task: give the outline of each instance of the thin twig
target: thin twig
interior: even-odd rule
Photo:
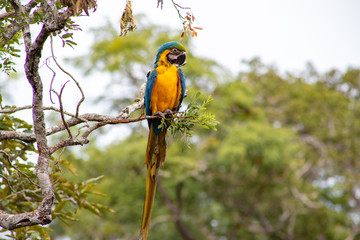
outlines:
[[[32,105],[27,105],[25,106],[13,108],[8,108],[0,110],[0,113],[12,113],[23,110],[32,109]]]
[[[12,108],[8,108],[0,110],[0,113],[10,114],[13,113],[18,112],[16,111],[27,110],[32,109],[32,105],[25,105],[27,106]],[[77,117],[73,114],[66,111],[63,111],[64,114],[74,118],[76,118],[82,121],[87,123],[88,121],[87,119],[83,118],[80,116]],[[43,110],[52,110],[60,113],[60,109],[56,108],[52,106],[48,106],[50,107],[43,107]]]
[[[85,96],[81,87],[77,80],[68,72],[60,66],[60,65],[57,61],[54,55],[52,37],[52,35],[50,35],[50,40],[51,50],[52,56],[56,64],[60,69],[60,70],[66,74],[74,81],[78,88],[82,96],[77,105],[76,110],[75,116],[78,117],[79,113],[79,109],[81,104],[85,99]]]
[[[190,10],[191,12],[191,8],[189,7],[183,7],[176,3],[175,2],[174,0],[171,0],[174,6],[178,13],[180,19],[182,20],[186,20],[181,14],[179,8],[184,9]]]
[[[66,130],[67,130],[68,133],[70,138],[72,139],[73,137],[68,125],[65,119],[63,109],[62,99],[61,99],[63,91],[66,85],[69,81],[70,80],[66,81],[64,85],[61,88],[60,93],[58,93],[54,90],[52,89],[51,91],[55,93],[57,95],[59,102],[60,112],[61,118]]]
[[[27,193],[25,192],[30,192],[34,194],[37,194],[35,193],[41,191],[41,189],[39,188],[34,190],[24,189],[20,191],[16,192],[15,192],[12,194],[6,196],[7,200],[8,199],[16,195],[20,194],[24,195]],[[37,196],[41,197],[40,195]]]
[[[12,187],[8,179],[2,174],[0,174],[0,175],[4,180],[5,178],[5,182],[6,180],[8,187],[9,185],[10,190],[15,193],[16,192]]]
[[[49,59],[51,57],[48,57],[47,59],[46,57],[45,63],[48,68],[52,71],[53,75],[50,83],[49,92],[50,100],[52,104],[55,104],[52,99],[52,87],[54,79],[55,79],[56,73],[48,64]]]
[[[0,150],[0,152],[4,154],[5,155],[10,167],[14,168],[17,172],[21,174],[26,178],[27,178],[30,183],[38,187],[40,187],[37,183],[33,182],[29,176],[18,168],[17,166],[12,164],[12,161],[16,159],[18,157],[25,152],[25,148],[22,148],[19,153],[13,156],[10,156],[9,154],[2,150]]]
[[[15,15],[15,11],[10,11],[12,12],[7,12],[0,14],[0,20],[2,20],[6,18],[13,17]]]
[[[59,166],[60,159],[62,155],[66,148],[67,147],[63,147],[58,157],[56,162],[54,164],[53,169],[53,173],[56,165],[57,166],[60,168],[61,175],[54,181],[53,182],[52,184],[54,185],[63,177],[64,173],[63,171],[62,173],[62,169],[60,165]]]

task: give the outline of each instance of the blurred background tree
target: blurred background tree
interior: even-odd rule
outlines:
[[[243,63],[248,68],[234,77],[214,61],[192,55],[192,42],[185,38],[187,48],[188,64],[183,68],[188,82],[189,96],[200,89],[204,95],[212,94],[214,99],[209,109],[221,123],[217,132],[197,129],[191,139],[191,149],[186,148],[184,142],[170,138],[166,164],[161,171],[161,177],[153,214],[150,239],[355,239],[360,236],[359,217],[360,200],[358,164],[360,127],[359,112],[359,89],[360,69],[350,68],[344,74],[334,69],[324,74],[317,73],[316,68],[309,63],[302,73],[279,73],[275,67],[265,65],[257,57]],[[142,164],[146,145],[147,133],[145,125],[136,124],[128,138],[115,141],[109,145],[93,144],[82,150],[81,154],[67,151],[62,157],[76,166],[78,177],[66,172],[67,179],[95,178],[104,174],[103,182],[94,188],[107,196],[92,196],[90,200],[111,208],[114,212],[102,211],[102,218],[81,210],[75,214],[81,221],[66,225],[58,221],[53,222],[51,226],[54,230],[51,234],[55,239],[67,236],[73,239],[133,239],[138,235],[145,189],[145,168]],[[123,38],[118,38],[116,31],[108,25],[94,31],[98,41],[93,45],[89,59],[81,57],[72,60],[88,74],[95,69],[110,73],[114,81],[108,83],[108,91],[99,98],[109,103],[110,111],[119,111],[143,82],[158,46],[174,37],[171,31],[158,26],[145,26]],[[125,84],[130,91],[125,95],[117,94]]]

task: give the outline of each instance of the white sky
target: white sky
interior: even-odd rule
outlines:
[[[214,1],[203,0],[175,0],[179,5],[186,7],[191,7],[196,19],[195,25],[203,28],[194,40],[196,55],[206,56],[219,62],[236,73],[239,68],[241,59],[249,59],[257,55],[266,63],[274,64],[279,67],[281,71],[303,70],[306,62],[311,61],[322,72],[334,67],[344,71],[349,66],[360,66],[360,1],[356,0],[231,0]],[[77,20],[84,31],[76,36],[80,46],[85,38],[91,37],[88,32],[91,27],[101,26],[108,18],[115,27],[119,29],[119,20],[126,0],[118,1],[98,1],[99,6],[96,12],[87,17],[83,17]],[[157,0],[133,0],[133,6],[134,14],[146,14],[151,22],[169,26],[174,29],[178,29],[180,34],[182,24],[170,0],[164,0],[164,9],[156,8]]]
[[[180,5],[191,7],[196,18],[198,26],[203,27],[194,41],[196,54],[214,59],[229,68],[236,73],[242,59],[248,59],[259,55],[265,63],[272,63],[279,67],[282,71],[303,69],[307,61],[312,61],[321,72],[334,67],[344,70],[350,65],[360,67],[360,1],[356,0],[231,0],[214,1],[204,0],[191,1],[187,0],[176,0]],[[181,21],[177,18],[177,14],[169,0],[164,0],[164,6],[163,10],[156,8],[156,0],[133,0],[134,13],[146,13],[151,21],[160,24],[166,24],[176,29],[181,29]],[[124,1],[120,1],[119,6],[113,6],[104,1],[99,1],[98,15],[110,16],[114,24],[118,24],[119,17]]]

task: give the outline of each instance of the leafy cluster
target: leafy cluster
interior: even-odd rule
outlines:
[[[77,24],[70,18],[69,18],[66,23],[65,27],[62,29],[58,31],[53,33],[53,36],[57,36],[61,39],[62,43],[62,47],[66,46],[65,45],[69,46],[73,48],[78,44],[72,40],[73,38],[74,31],[81,31],[81,29],[78,24]]]
[[[36,159],[37,151],[32,140],[26,141],[8,139],[0,141],[0,196],[2,200],[0,203],[0,209],[7,212],[16,213],[20,213],[34,210],[42,200],[42,195],[36,175]],[[53,219],[57,219],[66,224],[72,221],[80,221],[75,216],[78,209],[85,209],[99,216],[101,215],[100,211],[113,211],[109,208],[96,202],[89,201],[89,195],[93,195],[104,196],[93,188],[102,181],[102,176],[79,181],[72,181],[64,177],[64,173],[77,175],[77,169],[67,158],[65,154],[52,159],[50,173],[50,177],[54,187],[56,208],[52,211]],[[36,226],[32,226],[9,231],[2,229],[6,236],[12,239],[50,239],[49,232],[51,228]],[[11,131],[15,131],[19,133],[33,133],[32,125],[21,119],[15,117],[10,114],[0,114],[0,130]],[[9,109],[14,108],[11,106],[1,106],[1,94],[0,97],[0,109]]]
[[[31,211],[41,199],[41,192],[37,185],[37,180],[35,174],[35,163],[30,159],[36,152],[34,144],[16,140],[2,140],[0,143],[0,196],[2,200],[0,203],[0,209],[6,211],[14,213],[20,213],[26,211]],[[0,130],[16,130],[20,132],[31,132],[33,126],[20,119],[7,114],[0,114]],[[25,233],[25,229],[20,229],[8,232],[7,236],[17,240],[17,237],[28,237],[33,236],[35,230],[42,236],[48,235],[47,231],[38,226],[26,228],[27,233]],[[0,231],[3,232],[7,230],[3,229]]]
[[[13,57],[20,57],[19,53],[20,51],[19,47],[20,45],[19,39],[20,39],[22,34],[18,33],[6,44],[4,44],[0,39],[0,71],[2,71],[7,74],[9,74],[12,72],[16,72],[16,70],[14,67],[15,63]],[[0,35],[1,37],[1,32],[5,30],[6,28],[6,22],[4,22],[0,21]]]
[[[198,125],[206,129],[211,129],[216,131],[216,126],[220,123],[215,119],[215,115],[207,110],[207,107],[213,99],[210,94],[205,101],[199,102],[200,97],[201,93],[197,92],[192,99],[185,110],[177,113],[175,117],[174,115],[169,122],[169,118],[162,118],[162,123],[158,128],[163,128],[166,124],[169,130],[173,136],[183,138],[185,138],[186,145],[190,147],[190,140],[193,135],[193,128]]]

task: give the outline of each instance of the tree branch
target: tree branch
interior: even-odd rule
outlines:
[[[137,122],[149,119],[158,119],[162,117],[158,116],[154,116],[142,115],[138,117],[134,118],[129,118],[133,112],[139,109],[142,109],[144,105],[143,99],[124,108],[119,115],[115,117],[107,115],[103,115],[92,113],[87,113],[83,114],[76,118],[75,115],[64,111],[64,114],[73,117],[65,122],[69,128],[85,122],[99,122],[92,126],[88,126],[88,130],[81,137],[87,137],[93,131],[103,126],[108,125],[120,124]],[[10,139],[19,140],[26,142],[35,142],[36,138],[35,134],[22,132],[4,130],[0,130],[0,140]],[[59,132],[65,130],[66,128],[63,122],[53,126],[46,129],[46,136],[49,136]],[[31,109],[33,106],[23,106],[25,107],[14,108],[1,110],[0,113],[14,113],[14,112],[26,109]],[[60,112],[60,109],[52,107],[44,107],[43,110],[51,110],[55,111]],[[173,118],[184,118],[184,116],[173,116]]]
[[[51,53],[54,60],[54,61],[61,71],[68,75],[75,83],[81,94],[81,98],[77,104],[75,116],[78,117],[79,114],[79,110],[80,106],[85,99],[85,96],[81,87],[80,86],[79,82],[68,72],[64,69],[61,66],[57,61],[55,56],[54,53],[53,47],[52,36],[50,36]]]
[[[59,102],[60,112],[61,118],[66,130],[67,130],[69,137],[70,138],[72,139],[73,137],[71,132],[65,120],[64,111],[63,113],[63,108],[62,99],[61,99],[63,91],[66,85],[69,81],[69,79],[61,88],[60,93],[58,93],[54,90],[52,89],[51,91],[55,93],[57,95]]]
[[[36,138],[34,134],[21,132],[13,131],[4,130],[0,130],[0,141],[7,139],[20,140],[26,142],[35,142],[36,140]]]

